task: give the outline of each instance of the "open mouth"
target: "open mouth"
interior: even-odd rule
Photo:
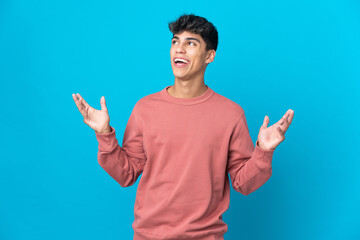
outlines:
[[[180,58],[174,58],[174,65],[177,67],[183,67],[187,65],[187,63],[188,65],[190,61],[186,59]]]

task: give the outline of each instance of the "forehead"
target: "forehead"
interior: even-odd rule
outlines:
[[[204,41],[201,36],[200,34],[197,34],[186,31],[183,31],[183,32],[176,34],[173,35],[173,37],[178,37],[179,39],[194,38],[198,39],[199,41],[204,42]]]

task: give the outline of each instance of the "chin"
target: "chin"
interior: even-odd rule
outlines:
[[[185,80],[189,78],[189,76],[185,74],[181,74],[175,73],[173,72],[174,77],[178,79]]]
[[[177,78],[181,78],[185,76],[186,76],[186,74],[182,74],[181,72],[176,69],[174,70],[173,71],[173,75]]]
[[[174,74],[175,79],[184,80],[184,77],[183,76],[175,75]]]
[[[178,68],[173,66],[172,70],[173,72],[173,76],[174,74],[175,78],[182,80],[189,80],[191,77],[189,70],[190,69]]]

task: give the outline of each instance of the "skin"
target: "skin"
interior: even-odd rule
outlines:
[[[101,110],[97,110],[91,107],[82,97],[79,93],[75,94],[72,94],[73,99],[80,112],[84,118],[84,123],[91,127],[94,130],[98,133],[102,134],[111,132],[110,126],[109,125],[110,119],[106,105],[105,97],[103,96],[101,97],[100,102],[101,106]]]
[[[193,98],[202,95],[207,89],[204,80],[205,70],[209,63],[213,62],[216,54],[215,50],[206,50],[206,43],[199,34],[195,34],[190,32],[185,31],[174,35],[171,42],[170,55],[171,65],[175,79],[175,83],[166,90],[171,96],[179,98]],[[258,136],[258,147],[267,150],[274,150],[285,138],[285,134],[289,127],[294,116],[294,111],[289,109],[278,122],[268,127],[269,121],[269,117],[265,116],[263,124],[260,128]],[[102,134],[111,132],[109,122],[110,120],[104,95],[100,100],[101,110],[97,110],[93,108],[83,99],[81,95],[77,93],[72,95],[77,107],[84,118],[84,122],[98,133]],[[181,68],[174,66],[173,57],[180,57],[190,60],[189,64]]]
[[[170,55],[171,66],[175,77],[175,84],[167,89],[170,95],[179,98],[193,98],[202,95],[207,89],[204,82],[204,76],[207,65],[214,60],[215,54],[215,50],[206,50],[206,44],[200,35],[185,31],[174,35],[171,42]],[[190,60],[190,62],[187,66],[180,68],[175,66],[173,59],[175,57],[181,57]]]
[[[260,128],[258,136],[258,146],[263,149],[266,150],[274,150],[281,142],[285,140],[285,134],[291,123],[294,115],[294,111],[290,108],[281,119],[277,122],[269,127],[268,128],[269,121],[269,117],[265,116],[263,123],[263,124]]]

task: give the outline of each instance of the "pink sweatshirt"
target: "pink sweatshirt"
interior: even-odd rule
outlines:
[[[238,192],[247,195],[256,190],[268,180],[272,173],[271,161],[274,150],[262,150],[256,143],[255,148],[250,136],[245,116],[244,111],[238,104],[221,95],[216,93],[206,85],[208,90],[200,96],[193,98],[177,98],[170,95],[166,90],[169,86],[158,92],[143,97],[136,103],[130,116],[123,137],[122,148],[118,143],[113,126],[110,133],[101,134],[95,133],[99,144],[98,161],[102,168],[124,188],[133,185],[142,172],[138,186],[134,209],[134,221],[132,225],[134,232],[134,240],[181,239],[207,240],[224,239],[223,234],[228,230],[227,225],[222,219],[222,214],[228,209],[230,194],[229,173],[233,188]]]

